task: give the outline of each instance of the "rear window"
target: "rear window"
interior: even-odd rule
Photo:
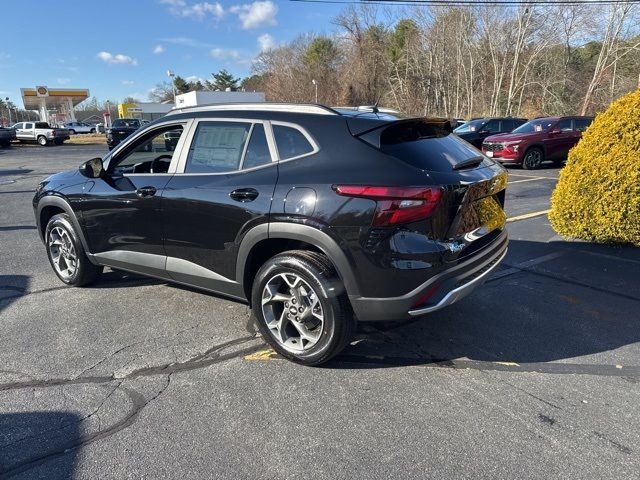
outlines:
[[[592,119],[575,119],[574,122],[574,126],[575,130],[582,132],[584,132],[588,127],[592,121]]]
[[[402,122],[388,127],[382,131],[380,138],[380,147],[382,151],[422,170],[441,172],[449,172],[457,167],[474,159],[484,161],[479,151],[452,133],[448,127],[443,123],[416,121],[414,122]]]

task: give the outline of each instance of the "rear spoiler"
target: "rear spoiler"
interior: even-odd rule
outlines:
[[[351,135],[358,137],[377,148],[380,148],[382,135],[385,135],[387,141],[394,142],[393,137],[398,137],[398,141],[405,141],[416,140],[420,138],[445,136],[453,132],[453,128],[450,120],[445,118],[424,117],[420,117],[389,121],[365,119],[354,118],[346,119]]]

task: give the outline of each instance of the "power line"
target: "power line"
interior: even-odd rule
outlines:
[[[335,4],[363,4],[403,6],[452,6],[456,7],[461,6],[551,6],[590,6],[624,4],[640,4],[640,0],[289,0],[293,2],[306,3]]]

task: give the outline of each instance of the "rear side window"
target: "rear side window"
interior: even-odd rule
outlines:
[[[314,147],[310,143],[302,132],[295,128],[279,125],[273,125],[273,131],[280,159],[283,160],[296,157],[310,153],[314,151]]]
[[[422,170],[441,172],[450,172],[458,165],[477,158],[482,162],[482,157],[479,151],[446,128],[444,124],[428,122],[414,121],[416,122],[404,122],[392,125],[383,130],[380,136],[380,147],[382,151]]]
[[[583,132],[586,130],[592,121],[591,119],[575,119],[574,122],[574,128],[576,131]]]
[[[185,169],[185,173],[218,173],[238,170],[251,125],[247,123],[225,122],[200,122],[194,136],[189,152]]]
[[[254,124],[253,128],[243,163],[242,168],[247,169],[271,163],[271,157],[265,133],[264,126],[261,124]]]

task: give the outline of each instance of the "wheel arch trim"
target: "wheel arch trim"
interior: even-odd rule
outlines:
[[[310,226],[285,222],[271,222],[273,223],[259,225],[248,231],[245,235],[238,250],[238,261],[236,265],[236,281],[244,286],[244,278],[247,266],[247,261],[251,250],[263,240],[272,239],[299,240],[315,246],[326,255],[335,267],[344,284],[345,289],[349,295],[359,295],[359,289],[351,266],[345,254],[335,240],[326,233],[316,228]]]
[[[47,225],[41,225],[41,220],[42,210],[47,207],[55,207],[60,208],[68,215],[75,230],[89,259],[94,263],[86,238],[74,211],[66,200],[59,196],[51,195],[43,197],[39,200],[36,212],[36,221],[39,235],[42,241],[45,242],[44,233],[44,229]]]

